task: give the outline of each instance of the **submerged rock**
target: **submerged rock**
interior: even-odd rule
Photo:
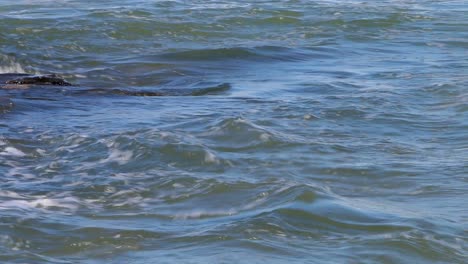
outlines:
[[[73,89],[66,89],[60,91],[70,95],[90,95],[94,94],[105,95],[140,96],[146,96],[150,97],[155,96],[197,96],[210,95],[222,93],[232,88],[228,82],[213,86],[182,89],[175,89],[162,88],[155,90],[141,89],[137,90],[133,89],[108,88],[76,87],[69,87]],[[68,82],[62,78],[54,74],[42,75],[34,75],[19,73],[9,73],[5,74],[0,74],[0,89],[21,90],[37,87],[46,86],[78,86]]]
[[[112,88],[114,89],[98,88],[89,89],[78,91],[75,93],[84,94],[93,94],[112,95],[135,96],[147,97],[162,96],[196,96],[213,95],[221,93],[227,91],[232,87],[227,83],[223,83],[218,85],[214,86],[199,88],[175,89],[160,89],[155,91],[153,90],[144,90],[124,89]]]

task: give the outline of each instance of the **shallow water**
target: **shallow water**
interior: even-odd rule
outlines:
[[[35,74],[57,73],[78,87],[36,87],[0,90],[0,263],[7,263],[430,263],[465,263],[468,256],[468,21],[468,6],[465,1],[258,1],[254,2],[236,1],[28,1],[0,1],[0,73],[25,72]],[[143,91],[168,96],[141,96]]]

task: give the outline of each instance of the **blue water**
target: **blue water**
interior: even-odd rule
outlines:
[[[468,256],[468,4],[464,1],[238,1],[74,1],[0,1],[0,81],[5,82],[10,73],[57,74],[75,85],[63,86],[0,84],[0,263],[466,263]]]

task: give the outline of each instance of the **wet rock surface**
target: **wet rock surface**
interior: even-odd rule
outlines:
[[[22,73],[8,73],[4,74],[0,74],[0,88],[7,88],[14,85],[19,86],[34,86],[32,85],[41,86],[72,86],[74,85],[59,76],[55,74],[35,75],[28,74]]]
[[[28,75],[20,76],[16,78],[9,80],[8,80],[4,83],[8,84],[27,85],[46,85],[67,86],[72,86],[72,84],[68,82],[54,74],[49,74],[51,75],[32,75],[34,76]]]

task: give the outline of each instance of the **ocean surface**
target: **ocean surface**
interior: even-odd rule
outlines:
[[[175,0],[169,1],[0,0],[0,73],[57,74],[76,86],[29,86],[0,89],[0,263],[139,263],[468,263],[468,2],[459,0],[339,1],[272,0],[242,1]]]

